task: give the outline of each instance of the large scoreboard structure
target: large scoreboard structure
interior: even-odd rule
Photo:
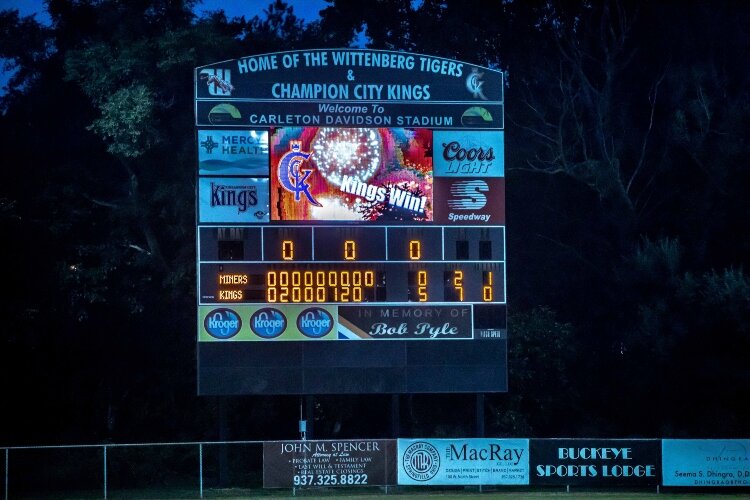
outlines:
[[[195,99],[197,162],[197,323],[198,391],[200,395],[497,392],[507,391],[507,360],[503,76],[500,71],[452,60],[411,53],[352,49],[322,49],[257,55],[195,68]]]

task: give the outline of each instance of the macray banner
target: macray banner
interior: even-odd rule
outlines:
[[[488,439],[398,439],[398,485],[529,485],[529,439]]]
[[[750,487],[750,440],[746,439],[664,439],[662,443],[663,486],[700,487]]]
[[[583,485],[600,486],[609,485],[654,486],[659,484],[660,472],[660,441],[655,439],[531,439],[530,443],[531,471],[531,485]]]

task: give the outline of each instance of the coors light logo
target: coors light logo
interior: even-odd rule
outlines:
[[[460,142],[455,140],[450,142],[442,144],[443,148],[442,158],[447,162],[446,171],[447,174],[461,174],[486,175],[491,167],[495,157],[493,147],[483,148],[485,147],[465,146]]]
[[[224,206],[236,206],[239,213],[246,212],[249,207],[255,207],[258,202],[257,191],[256,186],[251,185],[237,186],[217,184],[211,181],[211,207]]]

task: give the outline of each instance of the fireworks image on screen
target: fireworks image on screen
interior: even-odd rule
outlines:
[[[335,221],[351,220],[366,221],[432,221],[432,131],[425,129],[386,129],[354,128],[350,129],[306,127],[302,128],[279,128],[274,131],[270,140],[271,156],[271,199],[273,220],[290,221],[320,220]]]

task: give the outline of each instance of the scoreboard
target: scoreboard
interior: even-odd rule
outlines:
[[[462,62],[402,52],[324,49],[268,54],[221,62],[196,69],[197,221],[197,290],[198,392],[203,395],[464,392],[507,392],[506,284],[502,73]]]
[[[366,227],[328,226],[322,227],[289,226],[281,228],[229,228],[229,232],[237,240],[226,240],[228,228],[200,228],[201,254],[209,259],[201,263],[201,298],[221,303],[279,304],[320,303],[503,303],[505,295],[502,258],[504,237],[502,227]],[[237,250],[229,255],[219,248],[225,248],[227,241]],[[226,258],[234,256],[244,258],[240,263]]]

